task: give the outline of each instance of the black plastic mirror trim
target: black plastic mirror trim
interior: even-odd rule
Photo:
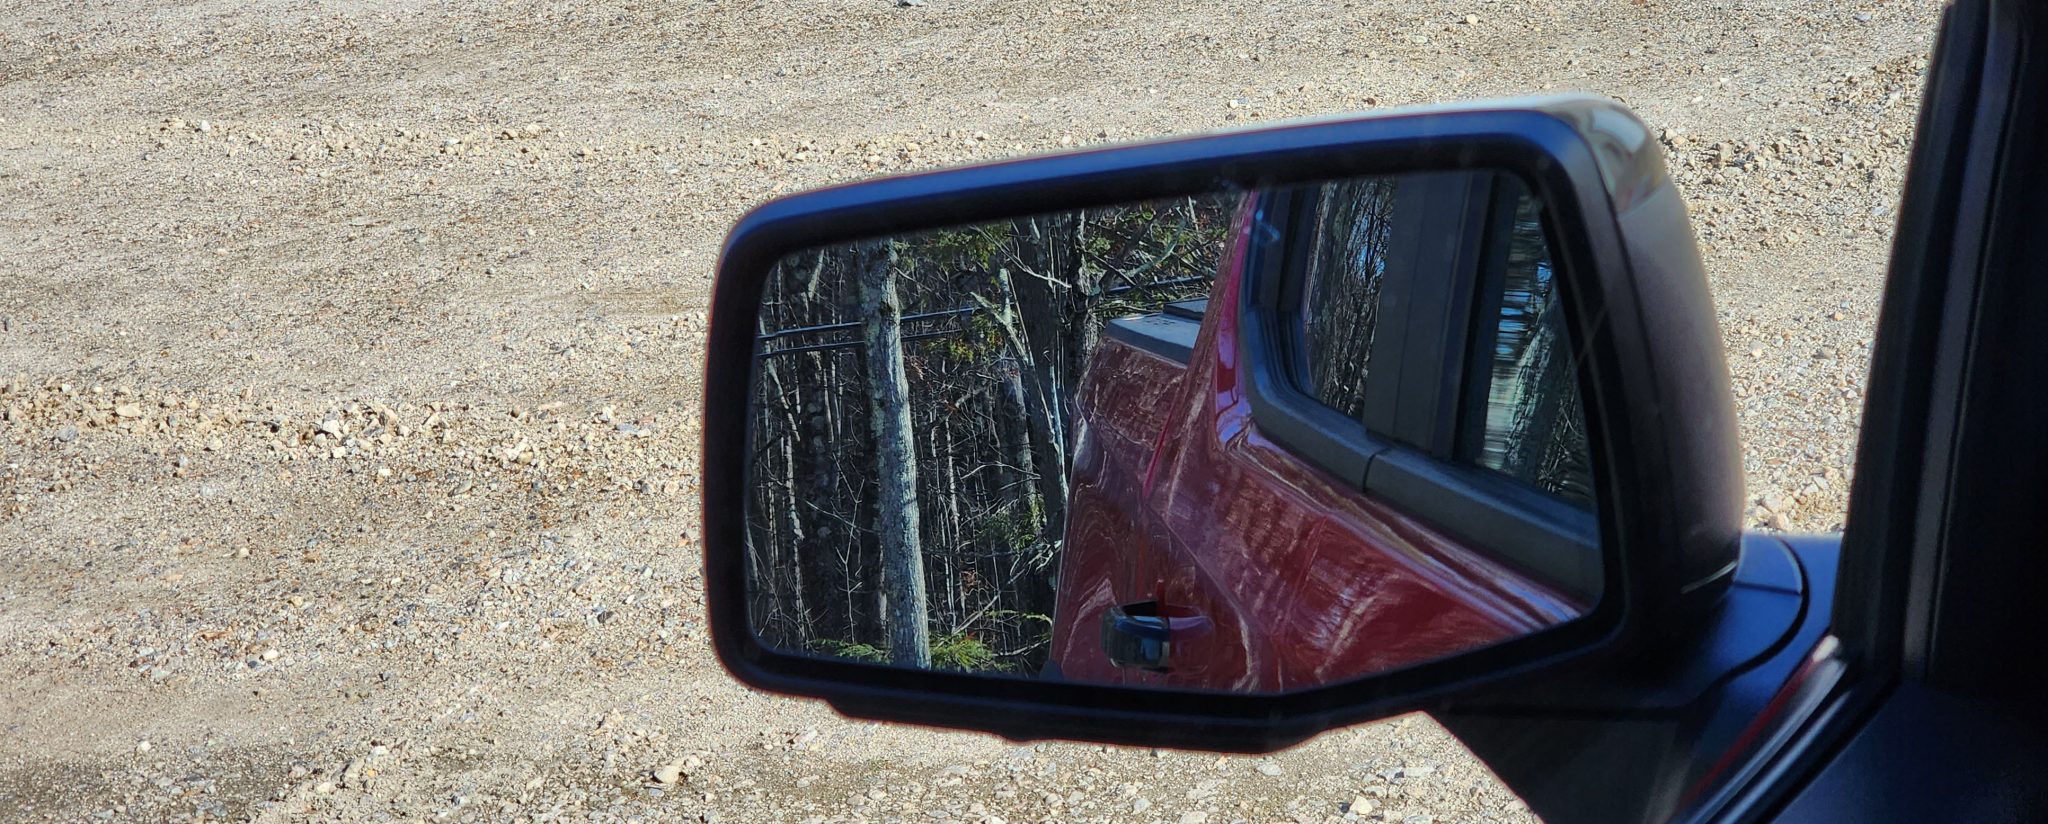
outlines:
[[[850,716],[988,731],[1016,739],[1062,738],[1140,745],[1261,753],[1288,746],[1323,730],[1423,707],[1450,694],[1627,646],[1630,638],[1655,636],[1671,609],[1647,596],[1669,588],[1679,550],[1721,525],[1673,524],[1693,512],[1670,498],[1675,472],[1733,473],[1739,509],[1740,468],[1673,464],[1669,437],[1694,434],[1674,421],[1657,368],[1673,368],[1646,345],[1645,307],[1638,290],[1642,264],[1620,229],[1639,200],[1671,188],[1647,129],[1613,101],[1584,95],[1313,121],[911,175],[825,189],[772,201],[745,216],[727,239],[715,284],[705,387],[703,502],[708,614],[718,658],[738,680],[759,689],[824,699]],[[1550,630],[1406,669],[1285,694],[1234,694],[1146,689],[908,670],[771,650],[758,643],[746,616],[744,553],[748,411],[758,308],[766,272],[787,252],[886,234],[1059,210],[1213,191],[1220,181],[1251,188],[1357,175],[1468,168],[1508,169],[1542,188],[1572,236],[1565,239],[1573,271],[1599,274],[1574,316],[1594,323],[1587,365],[1595,391],[1586,399],[1596,461],[1613,461],[1601,502],[1603,546],[1614,548],[1599,603],[1588,615]],[[1680,209],[1676,229],[1652,226],[1652,241],[1693,246]],[[1690,290],[1677,290],[1679,312],[1702,313],[1711,332],[1711,304],[1686,305]],[[1676,377],[1696,382],[1700,373],[1684,361]],[[1725,544],[1731,555],[1737,523],[1729,523]],[[1724,364],[1712,377],[1727,395]],[[1722,411],[1732,438],[1732,397]],[[1721,365],[1717,331],[1710,360]]]

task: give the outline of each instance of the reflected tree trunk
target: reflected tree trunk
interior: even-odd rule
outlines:
[[[857,252],[871,424],[873,429],[877,493],[876,532],[883,564],[882,584],[891,664],[923,668],[930,667],[930,644],[917,496],[916,452],[910,412],[910,391],[905,369],[894,243],[884,242],[862,244]]]
[[[998,362],[996,370],[1000,377],[1000,388],[1006,402],[1003,407],[1011,430],[1007,443],[1015,445],[1002,471],[1006,481],[1002,484],[1005,494],[1020,491],[1024,494],[1027,510],[1034,524],[1046,521],[1044,487],[1034,454],[1034,443],[1045,440],[1042,419],[1038,421],[1041,429],[1034,433],[1034,416],[1024,388],[1022,367],[1014,355]]]
[[[789,607],[788,619],[794,624],[797,638],[808,639],[812,617],[806,601],[802,571],[807,568],[803,551],[807,539],[799,509],[793,506],[778,507],[781,518],[781,533],[785,536],[787,557],[778,561],[784,568],[771,571],[778,589],[787,593],[778,598]],[[795,445],[798,426],[792,406],[786,402],[781,405],[783,413],[776,421],[778,454],[771,456],[777,468],[776,482],[782,490],[797,490]],[[764,364],[763,378],[780,398],[788,395],[777,364],[771,362]]]
[[[1216,265],[1231,205],[1221,198],[1087,210],[898,236],[888,242],[836,244],[785,259],[763,295],[756,394],[754,482],[749,514],[751,618],[770,643],[866,661],[976,671],[1036,672],[1046,658],[1072,453],[1069,400],[1109,317],[1156,311],[1161,302],[1201,296]]]

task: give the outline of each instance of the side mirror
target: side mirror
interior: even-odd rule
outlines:
[[[1044,738],[1241,751],[1275,750],[1334,727],[1430,706],[1449,696],[1598,656],[1628,653],[1697,626],[1733,576],[1740,532],[1742,478],[1722,344],[1686,214],[1647,127],[1611,100],[1568,96],[1311,121],[882,179],[788,196],[757,207],[732,229],[717,271],[705,386],[704,513],[709,618],[719,657],[737,679],[760,689],[825,699],[846,715]]]

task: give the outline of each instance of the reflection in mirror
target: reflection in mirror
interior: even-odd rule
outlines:
[[[1587,435],[1539,202],[1508,176],[1464,172],[1350,180],[1264,191],[1229,191],[907,233],[787,255],[768,275],[761,304],[753,395],[747,553],[751,625],[768,648],[906,667],[1114,683],[1239,691],[1283,691],[1375,674],[1534,632],[1584,613],[1598,594],[1535,572],[1495,529],[1452,522],[1441,513],[1477,509],[1562,527],[1593,553]],[[1373,486],[1344,483],[1264,431],[1307,404],[1335,412],[1357,444],[1414,452],[1460,508],[1396,507]],[[1289,397],[1253,415],[1240,360],[1270,360],[1292,377]],[[1282,341],[1241,340],[1240,308],[1273,312]],[[1413,441],[1402,418],[1423,405],[1446,411],[1441,436]],[[1403,306],[1472,306],[1450,324],[1395,317]],[[1239,299],[1259,288],[1289,298],[1274,307]],[[1446,371],[1441,378],[1394,380],[1427,367]]]

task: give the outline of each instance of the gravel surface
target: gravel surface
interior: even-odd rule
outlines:
[[[1529,813],[1426,717],[1341,730],[1271,759],[1042,745],[843,721],[821,706],[742,691],[713,662],[703,635],[695,492],[698,379],[710,267],[722,232],[744,207],[778,193],[886,172],[1301,115],[1553,90],[1610,93],[1661,129],[1707,256],[1738,390],[1754,525],[1806,531],[1839,528],[1883,262],[1938,7],[1931,2],[1492,2],[1350,3],[791,0],[784,2],[212,2],[0,3],[0,679],[0,818],[30,820],[459,820],[1523,821]]]

